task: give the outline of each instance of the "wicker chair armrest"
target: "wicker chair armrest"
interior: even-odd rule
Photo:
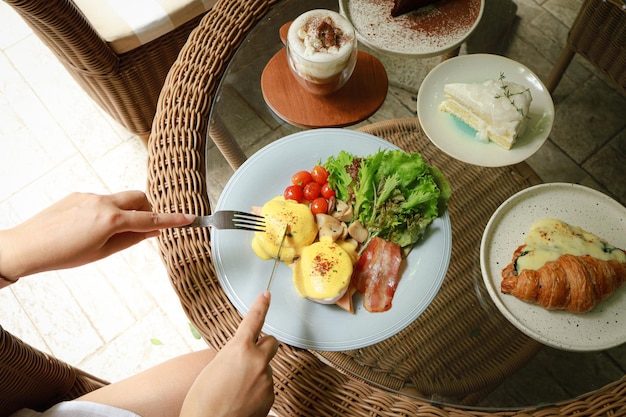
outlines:
[[[545,82],[549,92],[554,92],[576,53],[579,54],[592,64],[617,87],[622,94],[626,94],[626,5],[623,0],[585,0],[582,4],[568,34],[564,48]]]
[[[70,400],[107,384],[108,383],[82,371],[34,348],[12,335],[0,326],[0,417],[5,417],[22,408],[30,408],[38,410],[43,410],[62,400]]]
[[[31,0],[5,0],[5,2],[12,6],[24,20],[59,58],[63,62],[78,71],[88,72],[93,75],[107,75],[118,70],[119,59],[110,47],[97,33],[93,27],[74,3],[70,0],[49,0],[45,1]]]
[[[210,109],[215,92],[230,59],[248,32],[277,0],[224,0],[218,2],[192,33],[169,72],[159,99],[148,146],[148,177],[147,192],[155,210],[167,212],[186,212],[201,215],[211,213],[206,186],[205,151]],[[171,229],[163,232],[159,240],[161,255],[187,315],[194,314],[193,309],[189,307],[196,296],[195,285],[209,285],[213,293],[222,293],[212,265],[208,231],[199,229],[193,230],[176,230]],[[234,312],[232,319],[220,318],[220,329],[199,329],[202,334],[211,334],[215,338],[206,342],[215,347],[221,346],[235,330],[240,319]],[[205,300],[209,316],[211,312],[230,310],[228,298]],[[196,322],[208,322],[204,318]]]
[[[626,3],[622,0],[585,0],[569,32],[567,42],[569,48],[582,56],[590,62],[617,87],[622,94],[626,94]]]

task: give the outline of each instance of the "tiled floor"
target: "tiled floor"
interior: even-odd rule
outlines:
[[[54,58],[5,3],[0,3],[0,175],[0,227],[5,228],[20,222],[73,190],[107,193],[130,189],[144,189],[146,152],[139,140],[120,127],[90,101]],[[175,355],[205,347],[202,341],[194,339],[168,281],[154,242],[143,242],[135,247],[102,261],[84,267],[25,278],[20,283],[0,292],[0,323],[8,330],[41,349],[104,378],[114,381]],[[546,182],[573,182],[600,189],[626,204],[626,137],[625,98],[598,76],[589,64],[577,56],[555,93],[556,121],[549,141],[528,161]],[[505,55],[524,64],[545,80],[561,49],[567,30],[582,0],[516,0],[518,17],[512,26],[509,41],[502,44]],[[415,97],[410,87],[395,85],[392,92],[413,109]],[[390,108],[388,115],[405,114],[406,106],[396,112]],[[402,73],[396,79],[402,84]]]
[[[7,228],[24,220],[72,191],[108,193],[131,189],[145,189],[146,177],[145,164],[147,153],[140,141],[113,121],[90,100],[50,53],[4,2],[0,2],[0,141],[0,228]],[[146,241],[124,252],[85,267],[24,278],[16,285],[0,291],[0,325],[35,346],[106,379],[114,381],[179,354],[205,347],[205,343],[193,337],[186,318],[171,288],[154,242]]]

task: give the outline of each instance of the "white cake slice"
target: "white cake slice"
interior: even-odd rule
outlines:
[[[478,139],[485,142],[491,140],[506,149],[511,149],[517,138],[524,133],[532,96],[528,88],[512,82],[505,81],[503,76],[498,80],[489,80],[482,83],[451,83],[444,86],[445,99],[440,105],[439,109],[455,116],[471,127],[476,130]]]

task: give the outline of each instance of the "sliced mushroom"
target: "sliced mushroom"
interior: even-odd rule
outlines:
[[[332,224],[339,225],[342,223],[339,220],[332,216],[327,214],[319,213],[315,215],[315,219],[319,229],[320,228],[321,228],[328,224]]]
[[[353,213],[352,206],[343,201],[338,199],[336,202],[335,212],[331,215],[340,221],[347,222],[352,221]]]
[[[343,231],[340,237],[341,240],[344,240],[349,237],[348,228],[348,227],[345,222],[341,222]]]
[[[347,227],[341,222],[337,219],[332,216],[325,214],[316,214],[316,220],[318,227],[318,233],[320,238],[325,236],[329,236],[334,241],[341,239],[347,234]]]
[[[334,196],[333,196],[328,199],[328,208],[327,213],[330,214],[334,212],[335,210],[336,201],[336,197]]]
[[[369,233],[365,227],[363,227],[360,221],[356,219],[348,228],[348,234],[353,238],[360,243],[363,243],[368,237]]]

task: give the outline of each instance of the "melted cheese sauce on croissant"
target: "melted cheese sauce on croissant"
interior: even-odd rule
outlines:
[[[540,268],[546,263],[558,259],[561,255],[568,254],[576,256],[589,255],[597,259],[606,261],[615,260],[626,263],[626,254],[595,235],[584,230],[580,227],[568,224],[558,219],[546,218],[538,221],[531,226],[529,234],[525,241],[526,246],[523,253],[516,261],[515,265],[517,273],[525,269],[536,270]]]

